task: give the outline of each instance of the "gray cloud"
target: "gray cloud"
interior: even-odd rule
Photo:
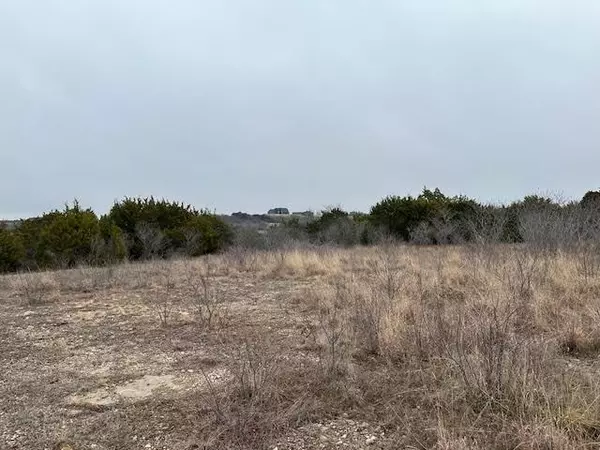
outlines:
[[[600,59],[596,58],[600,43],[600,4],[594,1],[522,0],[479,2],[473,0],[371,1],[364,0],[283,2],[276,0],[161,1],[157,0],[48,1],[20,0],[0,3],[0,149],[0,216],[12,217],[38,214],[76,197],[103,213],[121,196],[155,194],[226,212],[241,210],[257,213],[277,204],[295,209],[316,208],[338,203],[349,209],[366,209],[383,195],[415,193],[425,185],[486,200],[509,200],[530,192],[553,191],[579,198],[586,190],[600,187],[596,171],[600,164]]]

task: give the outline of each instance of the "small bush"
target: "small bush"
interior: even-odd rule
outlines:
[[[159,280],[158,286],[153,289],[146,298],[146,302],[149,307],[156,315],[159,320],[161,327],[169,327],[172,317],[179,305],[179,299],[174,291],[175,287],[174,279],[169,267],[164,266],[162,264],[157,267],[158,271],[154,278]]]
[[[192,311],[200,326],[208,329],[216,325],[223,325],[227,312],[224,304],[217,284],[215,281],[215,274],[208,259],[204,260],[202,265],[198,266],[194,264],[187,264],[185,280],[190,292],[190,304]]]
[[[19,291],[21,297],[25,299],[30,306],[37,306],[42,305],[48,302],[51,294],[55,289],[55,284],[53,280],[49,279],[42,273],[32,273],[27,271],[19,274]]]

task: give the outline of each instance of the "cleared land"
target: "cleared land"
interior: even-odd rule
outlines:
[[[597,256],[582,249],[571,254],[508,246],[442,247],[387,247],[349,250],[298,250],[267,253],[239,252],[188,261],[159,262],[0,277],[0,449],[191,449],[195,448],[284,449],[565,449],[600,448],[600,273]]]

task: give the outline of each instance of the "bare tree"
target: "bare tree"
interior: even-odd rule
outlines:
[[[493,207],[484,207],[470,218],[466,225],[469,232],[472,236],[472,243],[480,245],[491,245],[501,242],[504,230],[508,220],[508,215],[505,209]]]
[[[147,223],[141,223],[136,225],[135,233],[137,237],[142,245],[142,259],[150,259],[156,257],[162,256],[162,254],[166,248],[166,239],[164,233],[157,228]]]

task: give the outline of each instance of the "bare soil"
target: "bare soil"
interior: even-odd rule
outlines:
[[[184,286],[176,287],[171,295],[179,299],[168,325],[163,328],[148,300],[156,294],[152,279],[131,288],[131,283],[115,280],[100,288],[78,287],[86,280],[60,280],[45,287],[43,304],[31,306],[18,286],[22,281],[13,276],[1,292],[0,302],[0,366],[0,449],[48,449],[67,444],[76,449],[188,449],[209,447],[196,437],[203,412],[202,404],[210,400],[212,391],[232,378],[232,368],[240,350],[249,340],[265,342],[288,364],[302,364],[303,359],[316,361],[315,349],[307,349],[304,321],[297,300],[311,280],[267,280],[254,273],[215,277],[223,309],[227,312],[216,327],[200,327],[183,304],[188,293]],[[362,446],[372,435],[381,440],[381,435],[348,422],[348,430],[320,440],[310,428],[304,433],[301,428],[275,442],[265,442],[260,448],[329,448],[329,444],[346,443],[343,448],[354,448],[353,438]],[[72,277],[90,277],[96,274],[83,272]]]

